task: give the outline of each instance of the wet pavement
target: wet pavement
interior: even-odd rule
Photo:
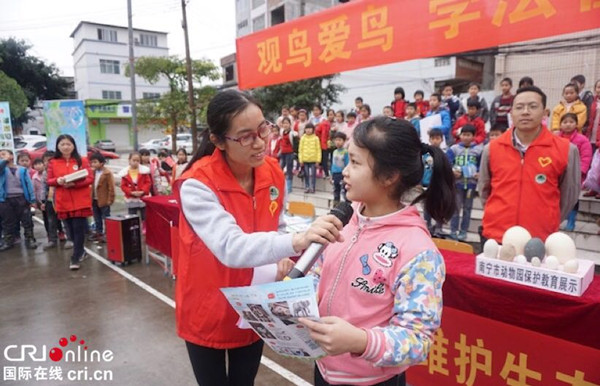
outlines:
[[[195,381],[183,340],[176,336],[173,303],[175,281],[163,273],[162,268],[156,262],[131,264],[115,271],[102,261],[105,254],[104,244],[86,242],[86,248],[93,253],[83,262],[79,271],[68,271],[70,252],[59,247],[45,252],[40,245],[46,241],[43,225],[35,221],[35,234],[40,246],[35,250],[26,250],[23,244],[0,254],[0,360],[3,372],[0,384],[31,385],[72,385],[95,384],[136,385],[194,385]],[[313,363],[309,361],[284,358],[265,348],[264,355],[285,370],[277,372],[262,364],[255,385],[312,385]],[[64,354],[59,361],[34,361],[28,354],[34,350],[33,358],[38,358],[45,345],[49,358],[60,356],[56,348]],[[85,348],[96,357],[76,356]],[[134,283],[136,279],[146,284],[145,289]],[[58,366],[63,381],[58,381]],[[155,294],[164,294],[162,301]],[[20,361],[22,351],[27,355]]]

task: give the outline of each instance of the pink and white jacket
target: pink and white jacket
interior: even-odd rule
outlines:
[[[441,324],[442,300],[442,287],[445,277],[445,265],[442,257],[432,240],[424,222],[413,205],[391,214],[375,218],[364,217],[360,213],[363,207],[354,204],[355,213],[348,224],[343,230],[344,242],[332,244],[326,249],[322,259],[312,271],[318,282],[319,308],[320,316],[337,316],[367,332],[367,347],[362,355],[346,354],[318,359],[317,364],[325,380],[331,384],[373,385],[403,372],[411,365],[417,364],[426,359],[436,331]]]
[[[568,134],[561,131],[557,133],[561,137],[567,139],[578,148],[580,159],[581,182],[585,181],[588,171],[591,165],[593,155],[591,146],[590,142],[586,136],[576,131]]]

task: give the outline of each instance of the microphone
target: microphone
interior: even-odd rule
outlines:
[[[304,277],[306,274],[314,264],[325,248],[325,245],[319,243],[313,242],[309,246],[304,252],[284,280],[287,280]],[[344,201],[340,203],[328,213],[337,217],[342,222],[344,226],[347,225],[353,214],[353,210],[350,204]]]

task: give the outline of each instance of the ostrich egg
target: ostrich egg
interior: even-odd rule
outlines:
[[[557,257],[560,264],[564,264],[569,260],[576,258],[576,247],[573,239],[564,233],[557,232],[552,234],[546,239],[545,246],[547,255],[552,255]]]
[[[508,244],[512,244],[515,248],[516,254],[520,255],[524,255],[524,249],[525,245],[531,238],[530,233],[524,228],[520,226],[513,226],[506,231],[503,236],[502,243],[503,245]]]

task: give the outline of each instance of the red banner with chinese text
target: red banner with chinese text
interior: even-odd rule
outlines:
[[[600,0],[499,0],[495,1],[475,0],[356,0],[237,39],[237,59],[239,88],[245,89],[281,83],[366,67],[414,59],[448,55],[516,42],[591,29],[600,28]]]
[[[411,367],[407,373],[407,382],[413,386],[476,385],[497,386],[512,385],[566,385],[589,386],[600,385],[600,350],[580,345],[447,307],[444,307],[441,328],[436,335],[435,342],[431,349],[427,360],[424,364]],[[563,326],[568,329],[575,326]]]

